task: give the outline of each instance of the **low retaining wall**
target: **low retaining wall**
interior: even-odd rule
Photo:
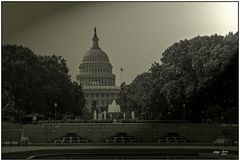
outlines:
[[[119,132],[125,132],[131,136],[144,141],[149,142],[157,139],[162,136],[167,134],[169,132],[176,132],[185,137],[194,141],[199,142],[211,142],[215,140],[218,136],[222,136],[223,132],[221,124],[186,124],[180,123],[182,124],[176,123],[69,123],[59,124],[34,124],[24,125],[24,136],[27,136],[33,142],[38,143],[51,142],[55,139],[61,137],[67,133],[71,132],[76,133],[81,137],[88,139],[92,142],[102,142],[112,136]]]

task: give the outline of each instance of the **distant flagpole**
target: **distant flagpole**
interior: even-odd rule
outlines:
[[[121,66],[120,70],[121,74],[120,76],[121,80],[120,84],[122,84],[122,78],[123,68]]]

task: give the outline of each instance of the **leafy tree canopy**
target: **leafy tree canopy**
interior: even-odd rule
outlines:
[[[59,56],[51,55],[53,56],[38,56],[33,53],[30,49],[20,46],[12,45],[2,45],[2,75],[3,103],[2,105],[3,111],[8,111],[2,115],[9,115],[9,113],[14,112],[17,114],[18,118],[14,118],[19,120],[20,115],[35,113],[39,113],[51,117],[55,114],[54,103],[57,103],[57,114],[73,114],[77,116],[82,116],[82,110],[85,104],[82,87],[75,82],[71,82],[70,77],[68,73],[69,70],[66,63],[66,60]]]
[[[216,119],[222,117],[227,110],[229,112],[225,115],[231,115],[228,110],[236,110],[233,107],[237,106],[237,101],[230,102],[230,100],[237,100],[237,93],[231,94],[231,89],[237,89],[237,73],[236,69],[238,62],[234,62],[238,59],[238,33],[230,33],[224,37],[216,34],[211,36],[198,36],[189,40],[182,40],[174,44],[168,48],[162,53],[161,64],[157,63],[153,63],[149,71],[138,76],[135,79],[131,84],[125,86],[124,90],[126,94],[120,98],[120,105],[127,106],[126,109],[132,109],[139,113],[140,119],[186,119],[195,122],[200,122],[207,119],[211,116],[207,114],[208,109],[221,106],[220,113],[218,110],[219,115],[213,115],[212,120],[221,120],[222,122],[226,122],[226,120]],[[206,100],[203,93],[201,93],[203,89],[216,98],[210,97],[211,99]],[[219,83],[221,79],[221,86],[213,87],[215,83]],[[223,99],[226,103],[219,103]],[[230,75],[225,74],[227,70]],[[194,96],[198,95],[198,99]]]

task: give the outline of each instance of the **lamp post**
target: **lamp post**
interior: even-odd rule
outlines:
[[[186,118],[186,108],[185,110],[186,106],[185,104],[181,105],[183,106],[183,119],[185,122]]]
[[[22,121],[22,110],[20,110],[19,113],[19,122],[21,125]]]
[[[55,101],[54,105],[55,109],[55,122],[57,122],[57,103]]]

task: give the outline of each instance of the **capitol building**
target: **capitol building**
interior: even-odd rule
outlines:
[[[107,54],[99,47],[97,34],[96,32],[96,28],[94,28],[94,35],[92,39],[92,46],[90,50],[86,52],[79,67],[79,73],[76,78],[77,78],[78,83],[80,83],[83,87],[84,94],[86,101],[86,108],[90,111],[93,104],[96,104],[97,109],[98,108],[102,107],[106,107],[119,97],[120,89],[120,87],[116,86],[115,87],[115,82],[116,76],[112,73],[112,69],[113,67],[110,62]]]

